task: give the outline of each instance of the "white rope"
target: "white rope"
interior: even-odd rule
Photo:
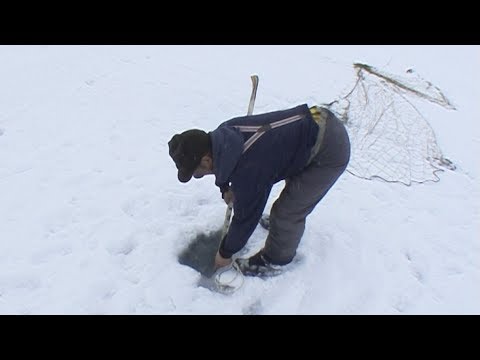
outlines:
[[[231,261],[233,262],[228,266],[221,268],[216,272],[214,276],[215,282],[217,289],[223,292],[235,292],[243,286],[244,282],[244,276],[240,269],[239,269],[238,265],[235,261]],[[229,281],[223,282],[221,278],[225,273],[231,270],[235,271],[235,276]],[[238,286],[232,285],[240,277],[240,283]]]

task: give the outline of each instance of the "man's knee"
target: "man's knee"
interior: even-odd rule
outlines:
[[[302,219],[302,215],[297,211],[295,211],[296,207],[292,204],[276,202],[272,207],[270,214],[270,222],[276,224],[283,223],[287,223],[289,224],[294,223],[298,223]]]

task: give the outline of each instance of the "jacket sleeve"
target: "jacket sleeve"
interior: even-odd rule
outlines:
[[[229,258],[234,254],[243,248],[254,231],[261,217],[273,185],[262,186],[259,191],[251,190],[259,187],[253,186],[244,185],[244,188],[236,188],[232,183],[232,189],[235,195],[234,210],[234,215],[228,232],[226,236],[222,241],[219,251],[220,255],[225,258]]]
[[[226,184],[224,184],[219,186],[221,194],[222,200],[224,197],[225,192],[226,192],[230,190],[230,187],[228,183]]]

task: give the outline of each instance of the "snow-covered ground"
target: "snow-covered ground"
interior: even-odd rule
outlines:
[[[0,314],[419,314],[480,314],[480,190],[479,186],[480,122],[480,46],[0,46]],[[175,167],[169,156],[167,143],[173,134],[193,127],[210,130],[227,119],[246,113],[250,92],[250,74],[257,73],[261,80],[254,112],[277,110],[303,103],[328,103],[351,87],[355,79],[352,62],[363,62],[392,73],[403,74],[409,67],[440,88],[459,109],[453,112],[428,103],[421,109],[435,131],[441,150],[459,169],[442,173],[440,182],[407,187],[383,182],[362,180],[346,173],[311,215],[299,251],[300,263],[280,277],[264,280],[250,277],[234,295],[225,296],[197,286],[199,276],[195,271],[178,263],[177,256],[195,234],[221,228],[226,210],[212,176],[183,185],[177,181]],[[268,234],[259,226],[248,244],[251,253],[257,250]],[[276,185],[267,206],[268,211],[282,187],[282,183]]]

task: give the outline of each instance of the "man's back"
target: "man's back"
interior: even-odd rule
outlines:
[[[318,126],[312,119],[308,106],[304,104],[291,109],[250,116],[237,117],[223,123],[214,131],[210,133],[212,143],[215,175],[217,175],[217,186],[227,182],[232,182],[232,188],[237,187],[245,182],[249,184],[248,178],[254,178],[255,185],[266,184],[273,184],[298,173],[304,168],[310,155],[311,149],[317,138]],[[261,134],[256,130],[260,126],[266,126],[267,130]],[[281,123],[277,127],[268,129],[269,124]],[[253,141],[250,147],[245,151],[251,137]]]

